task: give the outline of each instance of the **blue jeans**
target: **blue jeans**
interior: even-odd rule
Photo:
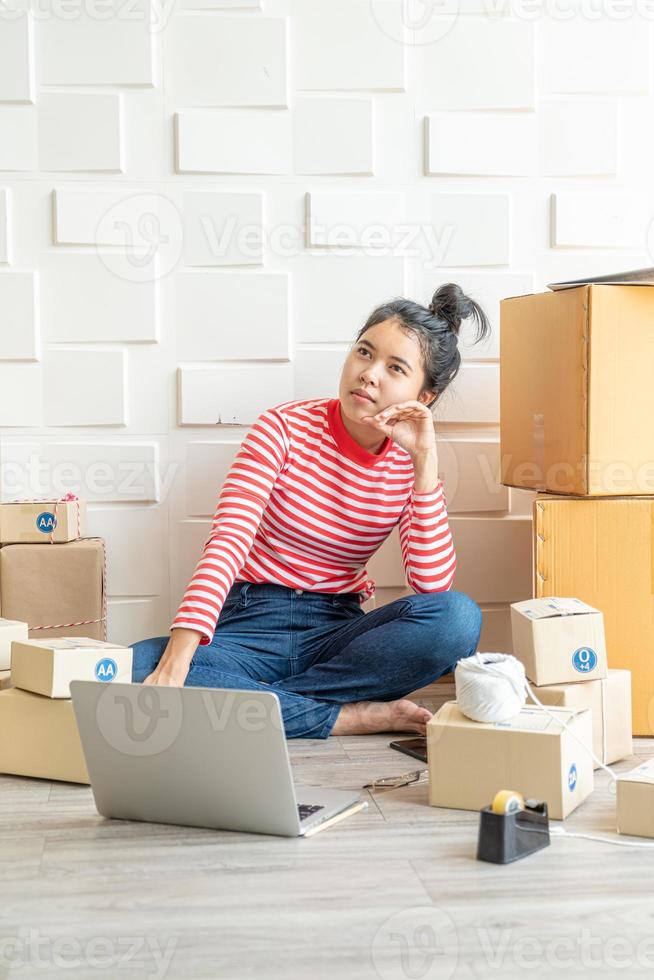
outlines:
[[[388,701],[400,698],[451,671],[458,660],[475,653],[483,620],[479,606],[465,594],[454,591],[408,595],[366,613],[354,592],[337,594],[297,590],[280,585],[235,582],[226,597],[210,644],[197,647],[184,686],[273,691],[279,696],[287,738],[328,738],[343,704],[361,701]],[[156,668],[169,640],[169,635],[133,643],[133,681],[141,682]]]

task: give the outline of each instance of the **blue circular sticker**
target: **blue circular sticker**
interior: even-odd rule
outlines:
[[[573,762],[569,770],[568,777],[568,787],[571,792],[575,789],[577,782],[577,771],[576,766]]]
[[[45,511],[39,514],[36,519],[36,526],[38,530],[44,533],[50,533],[57,527],[57,522],[54,513]]]
[[[578,672],[587,673],[592,671],[595,667],[597,663],[597,657],[595,652],[592,648],[586,647],[581,647],[574,651],[572,658],[572,662],[574,667]]]
[[[103,658],[95,664],[95,676],[98,681],[107,682],[113,681],[117,674],[117,664],[112,658]]]

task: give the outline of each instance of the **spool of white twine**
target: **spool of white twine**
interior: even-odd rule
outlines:
[[[458,661],[454,670],[457,703],[459,708],[467,717],[478,722],[492,723],[506,721],[518,714],[525,705],[526,697],[525,674],[524,665],[511,655],[500,653],[478,653]]]

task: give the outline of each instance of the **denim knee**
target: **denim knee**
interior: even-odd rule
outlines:
[[[449,590],[444,592],[418,594],[408,597],[413,607],[434,612],[434,618],[438,624],[433,643],[429,641],[424,651],[425,655],[433,660],[433,666],[435,677],[452,670],[459,660],[471,655],[476,651],[482,627],[482,612],[478,604],[467,595],[461,592]]]

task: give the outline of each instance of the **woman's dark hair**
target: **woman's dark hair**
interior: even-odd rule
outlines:
[[[457,375],[461,361],[458,345],[458,335],[462,320],[472,317],[477,326],[477,334],[473,343],[478,343],[489,335],[491,330],[488,317],[478,303],[467,296],[457,284],[447,283],[437,288],[428,307],[404,298],[396,298],[377,307],[370,315],[356,337],[356,342],[371,327],[390,319],[397,320],[401,327],[412,331],[417,335],[422,355],[425,374],[425,389],[436,391],[438,398]],[[428,407],[435,403],[435,398]]]

